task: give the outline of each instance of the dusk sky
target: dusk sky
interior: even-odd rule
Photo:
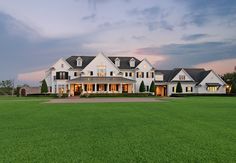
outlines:
[[[14,79],[22,83],[37,83],[42,78],[43,72],[59,59],[73,55],[96,55],[100,52],[110,56],[133,56],[140,59],[147,58],[158,69],[169,69],[177,67],[202,67],[208,69],[213,69],[220,74],[234,70],[234,66],[236,66],[236,0],[59,0],[0,0],[0,80],[9,79]]]

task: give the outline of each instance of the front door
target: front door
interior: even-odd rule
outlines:
[[[82,92],[82,85],[80,84],[75,84],[74,87],[74,95],[76,96],[77,94],[77,96],[81,94]]]

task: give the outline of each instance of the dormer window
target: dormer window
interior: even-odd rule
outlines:
[[[75,60],[77,61],[77,66],[80,67],[82,66],[82,61],[83,61],[81,57],[79,57]]]
[[[121,59],[117,58],[116,57],[115,62],[116,67],[120,67],[120,60]]]
[[[133,58],[129,61],[130,67],[135,67],[135,59]]]

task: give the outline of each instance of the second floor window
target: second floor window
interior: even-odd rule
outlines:
[[[68,79],[68,72],[56,72],[56,79]]]
[[[78,76],[77,72],[74,72],[74,75],[75,77]]]
[[[110,76],[113,76],[113,71],[111,71],[110,74]]]
[[[99,66],[98,65],[97,76],[104,77],[106,76],[106,67],[103,65]]]
[[[90,76],[93,76],[93,71],[90,71]]]
[[[179,75],[179,80],[185,80],[185,75]]]
[[[146,72],[146,78],[149,78],[149,72]]]

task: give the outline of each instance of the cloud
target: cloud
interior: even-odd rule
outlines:
[[[201,67],[208,69],[212,69],[217,72],[217,73],[222,74],[229,72],[234,72],[234,68],[236,65],[236,58],[232,59],[226,59],[220,60],[209,62],[207,62],[199,64],[193,66],[197,68],[203,68]]]
[[[94,20],[96,18],[96,14],[92,14],[87,16],[82,17],[82,20],[86,20],[84,21],[90,20]]]
[[[222,0],[214,0],[216,1],[208,0],[187,0],[189,1],[182,0],[183,4],[187,6],[188,12],[184,17],[183,20],[182,25],[186,25],[193,24],[198,26],[202,26],[208,24],[208,23],[216,20],[219,21],[229,21],[229,23],[236,20],[236,1],[234,0],[226,0],[228,1]],[[214,19],[217,18],[219,19]]]
[[[137,17],[140,22],[141,20],[141,24],[143,24],[148,27],[149,32],[150,31],[154,31],[158,29],[163,29],[171,31],[174,29],[174,26],[167,22],[166,18],[167,14],[158,6],[155,6],[151,7],[143,9],[138,9],[136,8],[129,11],[128,12],[129,15]]]
[[[137,36],[133,35],[132,38],[132,39],[137,40],[143,40],[147,38],[144,36]]]
[[[158,63],[159,66],[163,68],[184,67],[192,67],[193,65],[200,64],[205,62],[209,62],[224,59],[236,58],[236,42],[234,41],[229,41],[227,42],[205,42],[201,43],[183,44],[170,44],[159,47],[149,47],[137,49],[136,53],[140,55],[153,55],[164,56],[166,59],[162,62]]]
[[[1,80],[11,78],[19,73],[26,71],[30,71],[38,67],[39,68],[44,68],[62,56],[66,56],[78,53],[86,54],[90,54],[96,51],[92,49],[85,48],[83,45],[91,41],[94,36],[93,34],[89,34],[63,38],[55,38],[57,39],[46,38],[39,35],[38,32],[12,17],[4,13],[0,12],[0,47],[1,51],[0,68],[2,70],[8,70],[6,71],[1,71]]]
[[[153,7],[142,9],[138,9],[136,8],[129,11],[127,12],[131,15],[132,15],[144,17],[149,19],[153,19],[154,17],[154,19],[158,17],[161,13],[161,9],[157,6],[153,6]]]
[[[187,41],[193,41],[205,38],[209,37],[209,35],[207,34],[194,34],[190,35],[184,35],[182,38],[182,40]]]

